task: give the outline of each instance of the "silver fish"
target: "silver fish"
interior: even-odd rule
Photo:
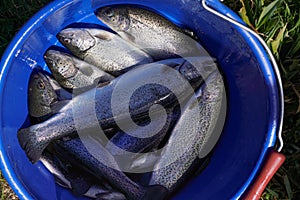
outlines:
[[[96,135],[96,140],[92,137],[84,137],[85,143],[83,144],[79,138],[63,142],[57,141],[54,145],[56,149],[68,159],[74,164],[90,173],[100,180],[104,178],[114,187],[118,189],[124,193],[128,199],[137,200],[150,198],[154,194],[160,194],[162,199],[167,193],[166,189],[161,186],[156,186],[144,187],[134,182],[123,173],[118,167],[118,165],[112,156],[109,152],[104,149],[98,141]],[[122,198],[119,193],[112,192],[109,194],[101,194],[97,196],[102,198],[115,197],[112,199]],[[85,146],[87,142],[90,147],[88,152]],[[109,167],[108,164],[104,162],[109,162]],[[91,150],[93,154],[90,154]]]
[[[43,154],[41,161],[48,170],[53,174],[55,178],[55,182],[62,186],[63,187],[70,189],[74,195],[79,196],[80,196],[86,193],[92,185],[93,183],[93,179],[90,175],[83,171],[77,168],[77,169],[73,167],[70,163],[66,162],[66,160],[60,160],[60,158],[55,155],[51,153],[47,150]],[[110,192],[107,189],[106,192]]]
[[[57,183],[61,186],[67,188],[71,188],[71,184],[70,180],[68,180],[65,176],[65,174],[60,167],[58,163],[53,160],[53,156],[49,153],[46,151],[45,151],[42,156],[40,160],[50,173],[52,173],[55,178],[56,183]]]
[[[96,66],[105,71],[110,73],[114,75],[119,75],[129,70],[130,67],[137,65],[149,63],[153,61],[151,57],[147,54],[141,50],[127,42],[121,38],[117,35],[104,30],[98,29],[93,29],[71,28],[62,30],[58,35],[58,38],[62,44],[68,48],[73,54],[87,62]]]
[[[132,170],[133,167],[132,164],[139,155],[138,153],[143,153],[151,151],[156,150],[158,146],[169,132],[171,131],[179,117],[180,113],[180,110],[178,106],[166,109],[167,115],[166,121],[163,120],[163,116],[159,114],[152,116],[151,121],[154,125],[141,130],[141,129],[132,128],[125,132],[123,131],[119,131],[114,135],[106,146],[106,149],[113,155],[120,166],[122,166],[122,170],[127,172],[131,172],[138,173],[145,171],[144,169],[136,170],[138,169]],[[163,127],[159,130],[155,129],[158,127]],[[147,121],[145,124],[149,123]]]
[[[153,130],[153,128],[144,130],[147,133],[140,133],[138,129],[132,128],[130,132],[126,132],[120,131],[116,133],[107,145],[106,148],[113,155],[122,155],[123,150],[136,153],[147,151],[150,151],[158,145],[164,137],[166,133],[175,123],[178,118],[179,114],[178,109],[173,112],[172,108],[166,111],[168,115],[166,121],[163,125],[158,125],[155,127],[164,127],[160,130]],[[159,124],[164,122],[162,115],[158,115],[151,118],[151,123],[155,123]],[[152,135],[153,132],[157,133],[152,136],[148,137],[148,135]],[[137,137],[141,135],[143,137]],[[145,122],[146,124],[150,122]]]
[[[197,58],[196,65],[192,68],[190,62],[180,62],[179,66],[175,66],[176,70],[165,64],[153,63],[139,67],[115,79],[105,86],[100,88],[95,88],[76,96],[71,100],[62,105],[57,104],[53,106],[53,110],[56,110],[56,114],[46,121],[26,128],[18,130],[18,139],[21,146],[25,151],[29,159],[34,163],[39,159],[42,152],[48,145],[51,142],[58,139],[75,133],[79,130],[85,130],[94,129],[100,126],[103,130],[117,126],[117,122],[127,121],[129,117],[135,120],[148,116],[149,110],[154,105],[159,104],[163,106],[172,105],[175,101],[184,100],[194,93],[194,88],[197,88],[209,74],[216,70],[214,62],[208,63],[207,58]],[[147,94],[143,91],[131,96],[130,90],[135,90],[138,83],[138,88],[142,86],[149,87]],[[165,87],[156,87],[152,90],[152,85],[148,81],[155,81]],[[129,106],[125,97],[130,97]],[[208,64],[215,67],[211,67],[205,68]],[[174,64],[174,59],[168,62]],[[172,94],[168,88],[171,88]],[[157,112],[154,108],[153,112]],[[191,74],[192,71],[195,75]]]
[[[54,77],[59,83],[62,86],[67,89],[78,89],[82,88],[87,90],[87,89],[95,86],[102,83],[109,82],[114,79],[114,77],[100,69],[92,65],[74,57],[69,54],[54,50],[48,50],[44,56],[46,62],[52,73]]]
[[[58,97],[50,82],[49,78],[50,77],[45,74],[41,68],[35,68],[32,72],[31,76],[30,77],[28,89],[28,107],[29,115],[32,121],[34,122],[38,122],[42,121],[52,113],[51,105],[58,100]]]
[[[120,6],[110,6],[99,8],[96,12],[97,18],[120,35],[120,36],[146,52],[155,59],[165,59],[176,56],[176,57],[199,56],[208,56],[208,54],[204,48],[196,41],[189,36],[181,29],[160,15],[148,10],[136,7]]]
[[[218,119],[219,121],[220,112],[224,112],[224,108],[221,107],[224,96],[224,86],[222,78],[220,74],[215,72],[210,76],[206,82],[196,93],[196,99],[192,98],[187,105],[181,117],[174,128],[169,140],[158,161],[153,172],[150,182],[150,185],[154,185],[158,184],[168,188],[170,192],[174,192],[199,166],[201,163],[199,157],[202,158],[203,152],[211,151],[213,145],[209,147],[205,146],[207,142],[212,141],[211,137],[214,137],[215,144],[217,139],[220,135],[219,129],[216,126]],[[223,126],[224,118],[222,123],[218,124]]]

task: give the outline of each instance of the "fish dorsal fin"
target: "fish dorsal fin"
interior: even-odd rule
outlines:
[[[71,93],[66,90],[62,88],[59,89],[55,91],[58,97],[59,102],[60,101],[65,100],[71,100],[72,98],[72,93]]]
[[[72,60],[75,64],[76,68],[82,73],[87,76],[91,76],[94,72],[94,69],[92,68],[98,68],[93,65],[89,63],[74,57],[73,56]]]
[[[134,43],[135,41],[135,37],[131,34],[127,32],[123,32],[119,33],[122,38],[126,39],[126,40]]]
[[[79,71],[83,73],[83,74],[87,76],[91,76],[94,72],[94,71],[91,66],[87,65],[82,65],[78,68],[79,70]]]
[[[59,112],[60,112],[60,111],[64,106],[70,102],[70,100],[61,100],[63,101],[58,101],[53,103],[51,106],[52,113],[55,114]]]

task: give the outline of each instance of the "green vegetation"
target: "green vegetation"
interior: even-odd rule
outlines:
[[[270,182],[261,199],[266,200],[300,199],[300,19],[299,15],[300,5],[300,0],[225,0],[224,3],[229,6],[232,10],[236,11],[247,24],[264,38],[273,52],[280,66],[282,77],[284,83],[285,99],[285,115],[283,135],[285,143],[283,152],[287,157],[286,162]],[[4,50],[14,35],[19,29],[29,18],[50,0],[0,0],[0,56],[2,56]],[[0,179],[1,192],[0,199],[16,199],[14,198],[1,174]]]
[[[1,57],[6,47],[9,43],[15,34],[24,24],[27,20],[41,8],[45,6],[51,0],[0,0],[0,55]]]

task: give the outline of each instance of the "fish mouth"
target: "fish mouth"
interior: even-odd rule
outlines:
[[[115,13],[112,9],[111,7],[102,7],[104,8],[100,8],[96,10],[96,15],[98,19],[106,23],[109,23],[111,20],[111,16],[112,18],[115,14]]]
[[[52,67],[55,66],[55,62],[56,63],[54,59],[53,60],[53,56],[54,54],[50,51],[52,50],[48,51],[45,53],[43,57],[44,57],[44,59],[46,62],[48,66],[48,67]]]
[[[67,37],[66,36],[63,32],[59,32],[61,33],[58,33],[56,37],[58,38],[58,40],[65,44],[67,44],[71,43],[71,39]]]

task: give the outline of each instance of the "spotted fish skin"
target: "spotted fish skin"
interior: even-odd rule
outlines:
[[[150,181],[150,185],[154,184],[158,184],[168,188],[170,192],[174,192],[191,174],[193,172],[199,168],[199,154],[204,150],[202,148],[212,135],[220,113],[224,89],[223,81],[221,75],[217,73],[215,73],[210,76],[206,82],[196,93],[197,100],[195,99],[191,99],[181,117],[174,128],[169,140],[156,165]],[[199,109],[200,109],[200,113],[199,117],[195,117]]]
[[[188,83],[189,79],[183,83],[174,78],[174,69],[170,69],[166,64],[153,63],[142,66],[132,70],[130,72],[118,77],[105,86],[100,88],[95,88],[76,96],[71,101],[65,101],[63,106],[58,110],[56,114],[49,119],[43,122],[18,131],[18,139],[20,144],[30,161],[34,163],[39,159],[43,150],[47,147],[49,143],[63,137],[76,133],[78,124],[81,130],[93,129],[99,126],[103,129],[111,128],[116,126],[116,120],[127,120],[128,116],[123,116],[124,110],[117,110],[118,115],[114,116],[111,109],[112,96],[114,92],[114,100],[121,105],[124,98],[127,94],[127,89],[138,80],[144,81],[146,76],[150,80],[156,79],[171,87],[179,92],[180,98],[185,99],[192,95],[189,89],[191,85],[196,88],[203,83],[203,78],[211,73],[216,69],[214,68],[204,69],[207,63],[205,58],[200,58],[199,63],[195,68],[199,68],[195,76],[199,76],[203,75],[204,77],[195,82],[195,77],[190,75],[190,70],[195,71],[189,67],[190,63],[184,62],[179,66],[173,66],[183,77],[187,78],[192,77],[193,84]],[[142,92],[134,96],[132,103],[129,104],[129,111],[133,120],[148,115],[149,110],[154,104],[171,105],[177,99],[174,94],[169,92],[170,90],[165,87],[159,87],[154,90],[149,90],[149,93],[145,94]],[[118,85],[119,89],[119,93],[115,94],[116,86],[119,82],[123,83]],[[205,66],[201,65],[201,59],[205,60]],[[170,63],[175,63],[171,58]],[[203,73],[197,73],[201,71]]]
[[[44,58],[54,77],[58,81],[60,85],[67,89],[72,90],[77,89],[81,89],[87,90],[92,87],[96,87],[97,85],[102,83],[109,82],[115,78],[113,76],[94,66],[79,59],[69,54],[62,52],[54,50],[49,50],[45,53]]]
[[[203,55],[207,56],[208,54],[200,44],[189,36],[181,29],[160,15],[148,10],[136,7],[120,6],[110,6],[99,8],[96,12],[97,18],[120,35],[123,38],[130,42],[134,45],[145,51],[155,59],[157,60],[166,59],[172,57],[177,57],[198,56]]]
[[[158,124],[165,122],[161,118],[161,116],[156,116],[152,117],[151,122],[157,124],[157,128],[158,127],[164,127],[152,136],[148,137],[134,137],[141,135],[146,135],[153,132],[153,127],[148,128],[151,130],[142,130],[146,132],[141,134],[139,129],[133,129],[129,132],[125,132],[121,131],[118,132],[111,138],[110,143],[106,144],[106,148],[113,156],[121,156],[127,153],[123,151],[135,153],[140,153],[153,150],[157,148],[160,143],[164,138],[168,132],[172,130],[172,128],[175,124],[178,119],[180,114],[180,110],[178,106],[167,109],[167,117],[166,121],[163,126]],[[149,122],[145,122],[146,125]]]
[[[129,70],[133,66],[149,63],[151,63],[153,60],[148,54],[127,42],[121,38],[117,35],[107,31],[99,29],[85,28],[69,28],[61,31],[57,36],[61,43],[67,48],[76,56],[89,63],[96,66],[101,69],[113,75],[117,76]]]

